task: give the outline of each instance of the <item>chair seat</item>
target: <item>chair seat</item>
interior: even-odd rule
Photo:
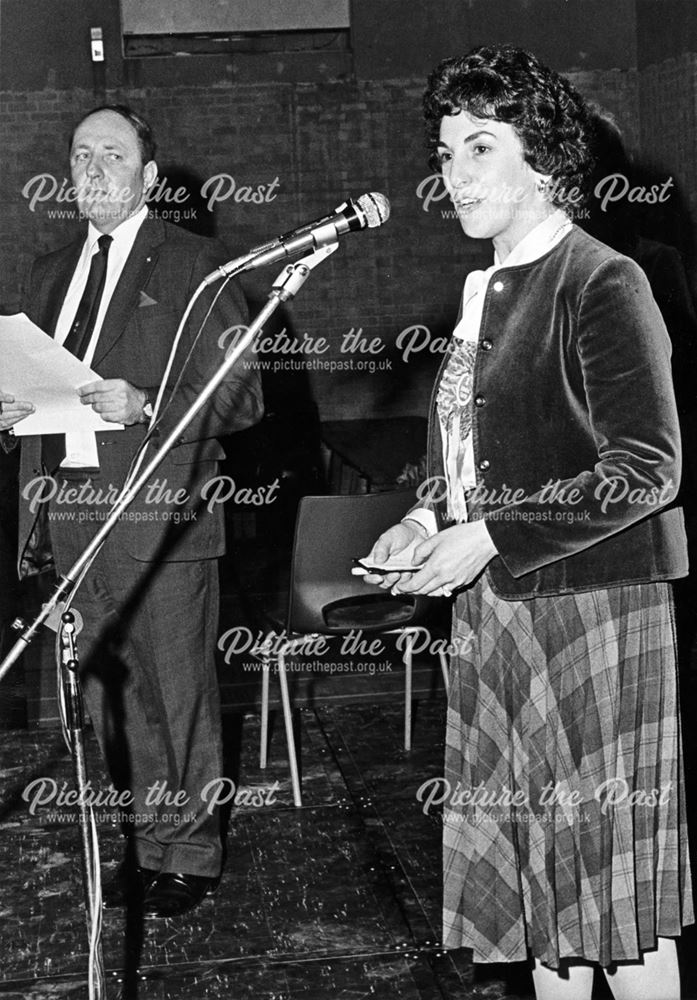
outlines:
[[[387,631],[411,620],[414,614],[414,599],[386,594],[360,597],[355,596],[333,602],[322,609],[322,614],[328,629],[339,631],[355,629]]]
[[[260,766],[265,769],[267,757],[269,690],[270,677],[276,666],[280,688],[294,802],[297,807],[302,804],[298,759],[296,754],[287,660],[302,655],[302,639],[314,636],[342,636],[356,630],[373,633],[397,632],[401,635],[397,641],[405,668],[404,749],[411,749],[412,658],[417,638],[430,635],[425,623],[434,602],[429,598],[403,594],[392,594],[353,575],[351,571],[355,558],[369,552],[380,535],[403,518],[416,502],[415,489],[382,493],[352,495],[308,496],[301,498],[296,523],[290,579],[290,592],[286,621],[286,640],[270,650],[263,661]],[[443,650],[439,654],[444,683],[447,688],[447,662]]]

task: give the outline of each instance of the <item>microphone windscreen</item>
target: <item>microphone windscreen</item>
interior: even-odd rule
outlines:
[[[372,192],[361,195],[357,200],[357,204],[365,215],[367,227],[371,228],[379,226],[388,220],[390,213],[390,205],[389,201],[382,193]]]

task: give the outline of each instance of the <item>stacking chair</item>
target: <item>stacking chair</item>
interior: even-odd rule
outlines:
[[[258,650],[262,665],[261,740],[260,767],[266,768],[268,737],[269,684],[274,666],[278,672],[294,801],[297,807],[302,803],[286,665],[289,658],[300,653],[314,636],[346,636],[352,630],[370,633],[405,635],[403,654],[405,670],[404,744],[407,751],[411,746],[412,657],[416,637],[427,632],[425,621],[433,615],[434,599],[403,594],[394,595],[351,574],[353,558],[367,555],[379,535],[387,528],[399,521],[416,500],[413,489],[358,495],[306,496],[300,500],[296,521],[292,560],[289,601],[285,623],[280,621],[280,639]],[[441,643],[438,651],[444,683],[448,684],[448,663]]]

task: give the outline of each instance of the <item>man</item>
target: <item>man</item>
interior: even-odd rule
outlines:
[[[215,437],[254,425],[262,415],[261,384],[250,366],[236,366],[186,431],[108,539],[74,601],[86,624],[77,641],[86,703],[116,788],[128,790],[126,823],[129,851],[115,878],[103,888],[105,906],[117,906],[134,898],[147,917],[173,917],[194,908],[218,884],[222,852],[215,796],[222,770],[219,696],[214,663],[218,607],[217,559],[224,549],[222,511],[208,500],[222,450]],[[27,569],[38,513],[45,514],[57,571],[66,572],[98,528],[145,435],[180,317],[202,278],[226,260],[222,246],[150,217],[145,200],[157,177],[152,134],[146,122],[125,106],[105,106],[87,114],[78,124],[71,139],[71,172],[81,214],[88,219],[87,237],[34,262],[23,309],[35,323],[88,363],[102,379],[80,387],[81,402],[123,430],[24,438],[20,474],[20,574]],[[167,435],[224,358],[219,345],[222,331],[245,322],[246,310],[239,288],[227,286],[215,305],[200,337],[196,335],[219,285],[202,294],[179,345],[157,428],[146,459]],[[0,430],[7,430],[34,409],[30,401],[16,401],[9,392],[0,392]]]
[[[0,612],[0,656],[6,647],[10,647],[9,627],[14,618],[20,613],[19,588],[15,570],[15,555],[17,543],[17,494],[18,458],[17,452],[7,453],[0,449],[0,592],[3,596]]]

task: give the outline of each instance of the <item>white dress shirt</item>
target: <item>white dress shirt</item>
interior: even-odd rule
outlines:
[[[91,364],[106,313],[114,291],[141,226],[148,215],[148,208],[145,204],[138,212],[124,221],[111,233],[112,239],[108,254],[106,278],[95,325],[83,359],[86,364]],[[56,327],[55,338],[58,343],[64,343],[74,319],[86,285],[93,255],[99,251],[98,240],[103,235],[90,221],[85,242],[63,303]],[[95,433],[90,432],[74,432],[66,435],[66,457],[60,465],[63,467],[96,468],[99,464]]]

